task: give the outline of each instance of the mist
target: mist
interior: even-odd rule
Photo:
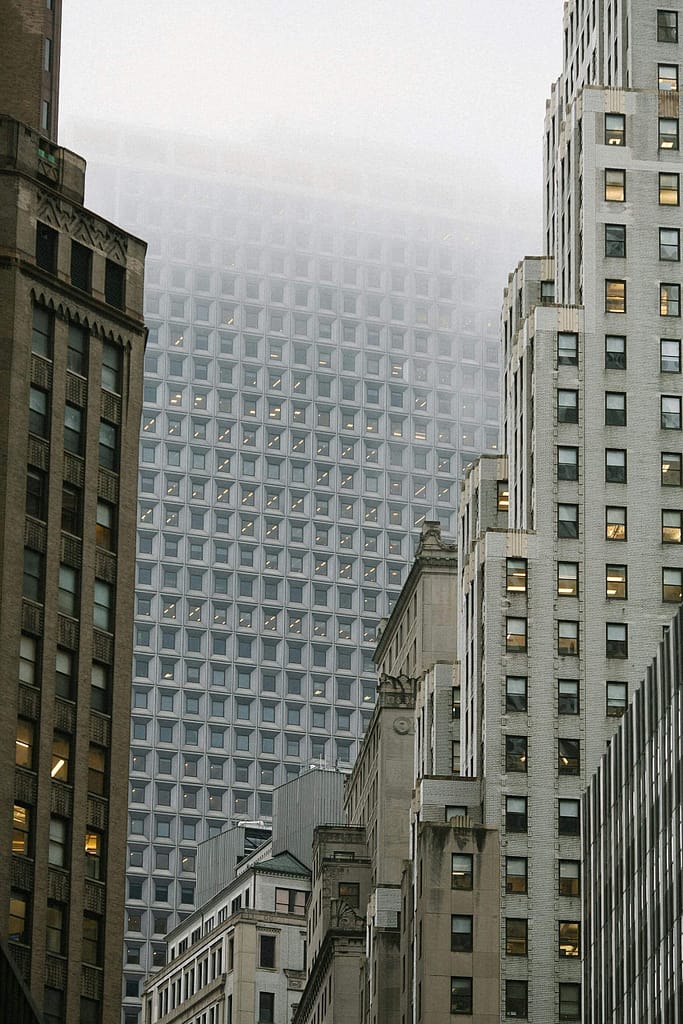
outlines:
[[[64,0],[60,141],[88,158],[88,125],[95,121],[214,138],[252,147],[296,149],[305,145],[345,147],[359,159],[390,163],[404,151],[417,152],[424,175],[432,162],[452,167],[460,182],[461,205],[470,222],[509,219],[540,246],[542,139],[545,98],[561,66],[562,0],[494,0],[480,5],[471,0],[370,0],[252,0],[240,3],[229,0],[143,0]]]

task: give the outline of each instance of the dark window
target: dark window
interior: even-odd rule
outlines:
[[[624,225],[612,224],[605,224],[605,257],[618,257],[622,258],[626,256],[626,228]]]
[[[605,338],[605,368],[609,369],[626,370],[626,336],[607,335]]]
[[[275,997],[273,993],[265,992],[259,992],[258,1015],[258,1020],[259,1024],[273,1024],[274,1018],[274,1011]]]
[[[558,480],[573,481],[578,481],[578,447],[558,446],[557,451],[557,476]]]
[[[580,896],[580,861],[572,860],[560,860],[558,867],[558,879],[559,893],[561,896],[576,897]]]
[[[506,954],[509,956],[522,956],[526,957],[528,954],[528,919],[507,918],[505,922],[506,940]]]
[[[63,530],[77,536],[81,536],[81,512],[82,492],[79,488],[64,482],[62,492],[62,507],[61,526]]]
[[[576,739],[561,739],[558,740],[558,773],[562,775],[580,775],[580,741]]]
[[[680,261],[680,231],[676,228],[666,228],[660,227],[659,232],[659,257],[661,261],[676,262]]]
[[[578,506],[574,504],[558,504],[557,528],[558,538],[578,538]]]
[[[469,915],[451,915],[451,951],[468,953],[473,951],[473,918]]]
[[[659,9],[657,12],[657,42],[663,42],[674,43],[678,42],[678,12],[674,10],[669,10]]]
[[[607,449],[605,453],[605,482],[622,483],[627,483],[627,454],[625,449]]]
[[[524,980],[506,980],[505,1003],[505,1014],[506,1018],[526,1018],[528,1014],[528,982]]]
[[[35,306],[33,310],[32,333],[32,352],[49,359],[52,357],[53,315],[44,308]]]
[[[10,895],[8,939],[12,942],[27,944],[29,940],[30,928],[30,898],[28,893],[12,889]]]
[[[84,377],[87,372],[87,365],[88,343],[89,335],[87,330],[75,324],[70,323],[68,329],[67,356],[67,368],[72,371]]]
[[[125,299],[125,268],[107,258],[105,268],[105,302],[120,309],[124,309]]]
[[[527,802],[526,797],[506,796],[506,828],[508,832],[522,833],[526,833],[528,825]]]
[[[259,938],[259,967],[270,969],[274,969],[275,965],[275,935],[261,935]]]
[[[58,234],[55,230],[38,221],[36,228],[36,262],[39,267],[53,274],[56,272],[58,240]]]
[[[46,519],[47,493],[47,474],[41,470],[30,466],[27,468],[26,491],[26,514],[42,520]]]
[[[574,366],[578,365],[578,335],[574,333],[558,332],[557,341],[557,357],[558,365],[570,365]]]
[[[64,447],[66,451],[79,455],[82,453],[83,445],[83,410],[76,406],[66,403],[64,410]]]
[[[471,1015],[473,1011],[472,977],[451,977],[451,992],[450,1011],[452,1015],[460,1014]]]
[[[506,892],[523,894],[527,892],[527,887],[528,865],[527,858],[517,857],[506,857]]]
[[[64,904],[49,900],[47,905],[46,918],[46,947],[48,952],[58,955],[63,955],[65,951],[66,939],[66,908]]]
[[[85,913],[83,919],[83,929],[82,958],[84,963],[101,966],[102,960],[102,922],[100,916],[93,914]]]
[[[578,836],[580,833],[580,801],[577,799],[560,799],[558,803],[558,831],[559,835],[572,836]]]
[[[45,439],[48,435],[49,425],[48,409],[49,407],[48,394],[49,393],[31,385],[29,399],[29,431]]]
[[[351,882],[340,882],[338,885],[338,893],[339,899],[345,903],[350,907],[354,909],[358,909],[360,905],[360,887],[359,883]]]
[[[578,715],[579,711],[579,685],[577,680],[567,679],[558,679],[558,714],[563,715]]]
[[[527,710],[527,677],[506,676],[506,710],[509,712],[523,712]]]
[[[578,393],[576,390],[558,389],[557,396],[557,416],[558,422],[565,423],[578,423]]]
[[[30,600],[42,602],[43,598],[43,584],[44,556],[42,553],[30,548],[24,548],[24,555],[23,582],[23,595]]]
[[[605,424],[610,425],[625,426],[627,421],[627,401],[625,392],[605,392]]]
[[[71,246],[71,282],[77,288],[83,291],[91,292],[92,265],[92,251],[88,248],[73,240]]]
[[[102,387],[115,393],[120,394],[121,390],[121,363],[122,353],[119,347],[106,342],[103,346],[102,356],[101,383]]]
[[[116,472],[118,465],[118,429],[115,425],[101,419],[99,431],[99,464],[104,467]]]
[[[628,657],[628,628],[626,624],[618,623],[606,623],[606,656],[612,658],[617,658],[624,659]]]
[[[89,747],[88,756],[88,791],[101,796],[105,795],[106,789],[105,772],[106,774],[106,749],[96,744],[91,743]]]
[[[505,770],[508,772],[527,772],[528,768],[527,736],[505,736]]]
[[[561,982],[559,985],[559,1020],[563,1022],[567,1021],[578,1022],[581,1018],[581,987],[580,983]]]

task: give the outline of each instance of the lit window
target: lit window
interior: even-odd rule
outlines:
[[[678,173],[664,172],[659,172],[659,205],[667,205],[678,206],[680,201],[680,178]]]
[[[507,918],[505,922],[506,944],[505,952],[509,956],[522,956],[526,957],[528,954],[528,919]]]
[[[557,590],[558,596],[578,597],[578,563],[574,562],[558,562],[557,579]]]
[[[683,595],[683,571],[679,568],[664,568],[662,572],[662,600],[666,602],[671,602],[680,603]]]
[[[559,921],[559,947],[558,952],[560,957],[580,957],[580,926],[579,922],[567,922]]]
[[[576,739],[561,739],[558,740],[558,773],[561,775],[580,775],[580,741]]]
[[[605,169],[604,190],[604,197],[606,201],[621,202],[625,202],[625,194],[626,172],[622,169]]]
[[[579,643],[578,636],[578,622],[571,620],[560,620],[558,623],[558,654],[564,656],[577,656]]]
[[[625,507],[606,507],[606,540],[624,541],[627,537],[627,512]]]
[[[527,892],[528,882],[528,865],[527,858],[517,857],[506,857],[506,871],[505,878],[506,892],[513,893],[523,894]]]
[[[525,559],[520,559],[508,558],[506,561],[506,588],[508,592],[513,592],[524,593],[527,589],[527,563]]]
[[[673,543],[680,544],[682,540],[683,520],[683,513],[679,510],[662,510],[662,543]]]
[[[608,279],[605,282],[605,312],[611,313],[622,314],[626,312],[626,282],[622,280]]]
[[[623,565],[609,564],[606,567],[606,597],[609,599],[625,599],[627,596],[627,566]]]

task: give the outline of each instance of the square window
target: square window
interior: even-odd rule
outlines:
[[[625,202],[625,194],[626,172],[622,169],[611,169],[607,168],[604,173],[604,197],[605,201],[620,202]]]

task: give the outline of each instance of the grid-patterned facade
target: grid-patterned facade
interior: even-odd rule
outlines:
[[[140,978],[164,960],[164,931],[193,906],[195,846],[233,821],[270,817],[273,788],[312,763],[351,765],[376,698],[372,654],[378,622],[398,594],[423,520],[438,519],[446,533],[455,529],[454,512],[460,471],[483,447],[495,451],[498,378],[494,320],[484,303],[483,253],[451,217],[418,201],[385,203],[370,195],[362,176],[350,187],[320,187],[314,176],[293,188],[288,167],[224,173],[220,157],[203,167],[199,149],[188,163],[167,139],[152,163],[124,158],[124,149],[99,159],[98,188],[109,193],[116,213],[148,238],[146,317],[149,330],[141,449],[129,837],[128,917],[125,1014],[135,1021]]]

